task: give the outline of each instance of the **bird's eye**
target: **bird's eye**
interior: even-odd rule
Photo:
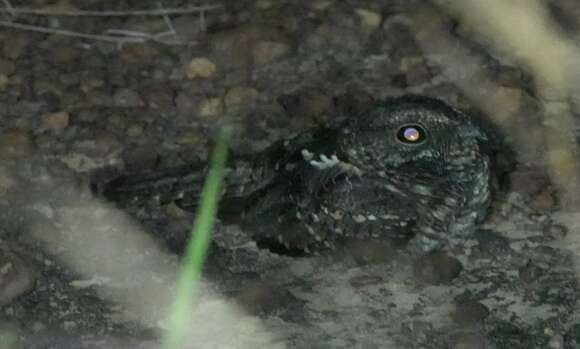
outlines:
[[[427,135],[425,131],[421,126],[414,124],[408,124],[410,125],[405,125],[400,128],[397,132],[396,136],[397,140],[403,143],[408,144],[419,144],[425,141]]]

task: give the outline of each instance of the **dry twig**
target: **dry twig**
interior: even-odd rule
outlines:
[[[187,14],[217,10],[222,8],[222,5],[206,5],[204,6],[192,6],[180,8],[157,9],[141,10],[109,11],[70,10],[43,9],[16,8],[12,7],[0,8],[0,13],[9,13],[13,15],[55,16],[80,16],[103,17],[152,16],[182,15]]]

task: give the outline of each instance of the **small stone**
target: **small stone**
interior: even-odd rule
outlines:
[[[204,147],[207,143],[208,139],[203,133],[198,130],[194,129],[190,129],[182,132],[177,138],[177,143],[181,145],[185,145],[195,147]]]
[[[272,7],[273,7],[276,2],[277,1],[271,0],[256,0],[255,6],[259,9],[268,9]]]
[[[198,111],[198,115],[205,119],[210,118],[214,118],[222,114],[224,110],[223,105],[222,99],[218,97],[209,98],[202,101],[199,106]]]
[[[363,265],[384,263],[393,259],[396,253],[395,246],[387,241],[366,240],[358,239],[352,239],[346,246],[347,250],[357,263]]]
[[[37,273],[30,260],[22,254],[17,252],[4,241],[0,241],[0,304],[4,305],[21,295],[30,291],[34,286],[37,277]]]
[[[249,107],[253,107],[259,95],[258,91],[254,88],[241,86],[237,86],[229,90],[224,97],[224,103],[227,109],[235,109],[246,106]]]
[[[275,291],[271,286],[260,282],[254,282],[244,286],[241,290],[237,298],[238,304],[251,313],[257,313],[270,310],[276,305],[276,300],[274,297]]]
[[[1,74],[0,75],[0,91],[6,91],[7,88],[10,81],[10,80],[7,75]]]
[[[333,111],[334,105],[332,97],[320,91],[307,91],[299,94],[285,95],[281,95],[277,100],[287,112],[289,116],[310,118],[318,121],[322,121]]]
[[[416,277],[420,280],[427,283],[435,285],[448,284],[460,274],[463,268],[459,260],[449,256],[441,252],[436,252],[420,257],[414,264],[414,272]]]
[[[500,86],[492,97],[492,100],[488,102],[494,106],[496,110],[502,110],[502,117],[506,118],[517,113],[520,109],[524,98],[524,93],[521,89],[517,88],[510,87]]]
[[[136,137],[138,137],[142,135],[144,131],[144,128],[142,124],[133,124],[128,127],[126,132],[127,136],[135,138]]]
[[[544,236],[545,236],[553,240],[561,240],[567,236],[568,232],[567,228],[564,226],[560,224],[549,224],[544,228],[543,232]]]
[[[542,191],[550,182],[548,175],[542,169],[535,167],[530,168],[526,167],[518,167],[516,170],[510,173],[510,189],[515,192],[530,195],[534,195]]]
[[[175,103],[178,114],[185,117],[189,117],[195,113],[198,107],[198,104],[195,98],[190,93],[186,92],[180,92],[175,99]]]
[[[63,66],[68,65],[74,64],[80,57],[81,53],[79,49],[69,46],[64,46],[62,47],[58,47],[53,49],[50,53],[48,59],[54,64]]]
[[[26,130],[16,128],[4,130],[0,135],[0,158],[19,158],[26,157],[32,154],[34,147],[34,145],[30,135]]]
[[[144,102],[136,91],[128,88],[122,88],[115,92],[113,98],[113,102],[115,106],[120,107],[124,107],[131,108],[140,107],[144,106]]]
[[[544,271],[539,267],[537,265],[530,261],[528,261],[523,267],[519,268],[518,273],[518,275],[521,281],[527,284],[532,283],[537,280],[540,276],[544,274]]]
[[[87,93],[95,89],[101,88],[105,85],[105,81],[102,78],[94,76],[83,76],[80,81],[80,89],[83,93]]]
[[[159,52],[157,46],[150,43],[128,43],[121,46],[121,59],[125,62],[129,63],[142,62],[151,62],[158,56]]]
[[[453,349],[484,349],[487,347],[485,338],[482,334],[478,333],[463,333],[456,337],[452,346]]]
[[[477,301],[471,300],[467,300],[456,303],[455,308],[455,312],[451,314],[452,319],[458,324],[462,325],[466,325],[478,323],[484,320],[490,313],[488,308],[483,304]]]
[[[17,177],[12,173],[5,167],[0,167],[0,196],[2,196],[9,192],[11,189],[15,188],[18,183]]]
[[[548,188],[538,194],[534,196],[530,204],[530,207],[537,212],[544,212],[551,211],[554,207],[556,203],[551,190]]]
[[[379,27],[382,21],[382,17],[381,14],[367,9],[359,8],[354,10],[357,15],[358,15],[362,22],[362,24],[372,29],[375,29]]]
[[[5,59],[0,58],[0,75],[2,75],[9,76],[13,74],[16,68],[15,64],[12,61]]]
[[[42,116],[43,120],[43,127],[56,133],[61,133],[69,125],[70,117],[69,113],[65,111],[59,111],[61,112],[47,113]]]
[[[175,107],[174,100],[173,91],[168,87],[163,88],[150,89],[144,92],[144,98],[148,106],[152,109],[156,110],[169,111]]]
[[[128,149],[123,155],[123,159],[126,166],[129,171],[141,171],[145,169],[150,169],[154,167],[158,160],[158,152],[157,148],[153,145],[144,145]]]
[[[189,79],[199,78],[209,78],[215,75],[217,69],[215,64],[207,58],[199,57],[201,58],[193,58],[187,66],[185,71],[186,75]]]
[[[275,60],[285,56],[291,51],[291,47],[289,43],[283,42],[265,40],[256,42],[252,51],[254,64],[258,65],[262,65],[270,63]]]

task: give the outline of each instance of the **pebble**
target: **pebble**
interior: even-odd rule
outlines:
[[[360,8],[358,8],[354,10],[356,15],[360,18],[363,25],[372,29],[377,29],[380,25],[382,21],[382,16],[381,14],[371,10]]]
[[[536,195],[533,198],[530,204],[530,207],[537,212],[546,212],[550,211],[555,208],[556,202],[552,192],[551,188],[546,188]]]
[[[144,101],[141,98],[139,94],[135,91],[129,88],[122,88],[117,90],[113,96],[113,102],[115,106],[120,107],[132,108],[137,107],[141,107],[145,105]]]
[[[486,349],[487,347],[485,338],[483,334],[477,333],[463,333],[456,337],[452,346],[453,349]]]
[[[216,74],[217,68],[215,64],[207,58],[203,57],[193,58],[190,62],[186,67],[185,74],[189,79],[200,78],[210,78]]]
[[[216,97],[212,97],[214,98],[209,98],[201,101],[197,111],[198,115],[204,119],[210,119],[215,118],[223,114],[224,108],[222,98]]]
[[[0,75],[10,76],[11,75],[15,72],[16,67],[14,63],[12,61],[5,59],[0,58]]]
[[[253,107],[255,104],[259,96],[259,92],[255,89],[250,87],[242,86],[237,86],[232,88],[225,94],[224,98],[224,102],[226,109],[231,110],[236,110],[242,107]]]
[[[457,302],[455,306],[455,311],[451,315],[452,319],[459,325],[466,325],[478,323],[484,320],[490,313],[489,309],[483,304],[477,301],[471,300],[467,300],[465,301]]]
[[[32,264],[28,258],[12,249],[6,241],[0,241],[0,304],[3,305],[8,303],[19,296],[30,291],[34,286],[37,277],[37,273]]]
[[[70,116],[68,112],[64,111],[49,113],[43,114],[42,118],[43,124],[43,128],[47,129],[57,134],[62,132],[69,124],[70,120]]]
[[[463,269],[463,267],[459,260],[453,257],[448,256],[441,252],[436,252],[420,257],[414,264],[414,275],[420,280],[429,284],[437,285],[448,284],[456,278],[460,274]]]
[[[30,133],[23,129],[15,128],[11,128],[3,131],[0,135],[0,158],[7,159],[23,158],[31,155],[35,147],[32,139]]]
[[[287,42],[275,41],[271,41],[260,41],[255,43],[254,47],[252,51],[253,57],[253,63],[257,65],[262,65],[270,63],[285,56],[289,54],[291,50],[291,45]]]

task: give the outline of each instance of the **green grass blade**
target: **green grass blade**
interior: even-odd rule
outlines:
[[[169,327],[164,335],[162,349],[180,349],[182,345],[188,320],[188,316],[192,311],[193,296],[199,281],[211,238],[211,233],[216,214],[227,156],[228,143],[232,132],[231,128],[222,128],[219,133],[218,140],[212,155],[210,166],[204,185],[199,206],[192,230],[192,237],[187,247],[180,276],[178,282],[177,294],[170,317]]]

